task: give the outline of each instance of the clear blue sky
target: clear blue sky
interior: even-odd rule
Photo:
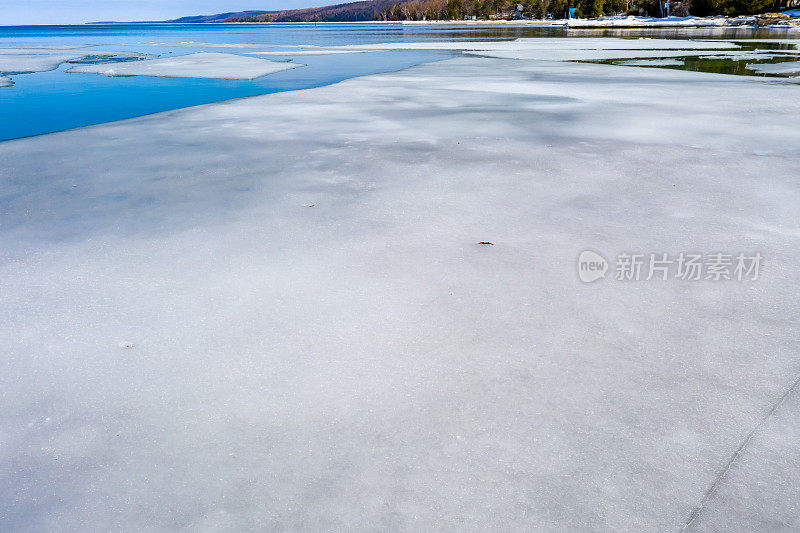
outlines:
[[[288,9],[340,3],[344,0],[175,0],[0,0],[0,25],[41,24],[75,24],[94,21],[109,20],[127,21],[138,20],[163,20],[198,14],[212,14],[231,11]]]

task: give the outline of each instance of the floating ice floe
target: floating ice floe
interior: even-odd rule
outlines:
[[[9,78],[4,76],[0,76],[0,87],[9,87],[14,85],[14,82]]]
[[[746,68],[755,72],[767,74],[800,74],[800,61],[795,61],[793,62],[770,63],[752,64],[747,64]]]
[[[132,62],[75,66],[66,72],[73,73],[95,73],[113,76],[142,76],[196,78],[240,79],[254,79],[269,74],[299,67],[304,65],[294,63],[280,62],[234,54],[200,52],[183,56]]]
[[[547,60],[556,61],[620,59],[629,58],[633,55],[639,58],[653,57],[657,58],[689,56],[707,54],[709,50],[734,50],[740,48],[737,44],[725,41],[709,41],[670,39],[572,38],[550,38],[546,39],[523,38],[512,41],[478,42],[438,42],[392,43],[361,45],[344,45],[341,49],[380,50],[447,50],[460,51],[468,55],[513,59]]]
[[[733,42],[683,39],[651,39],[647,38],[633,39],[611,38],[520,38],[512,41],[502,41],[428,42],[404,42],[358,45],[346,45],[331,48],[344,49],[414,50],[457,50],[490,51],[557,50],[695,50],[736,49],[741,47]]]
[[[0,72],[11,73],[27,73],[47,71],[56,69],[59,65],[69,60],[76,59],[87,55],[86,51],[73,50],[21,48],[4,48],[0,50]]]
[[[283,47],[290,48],[315,48],[315,45],[288,45],[272,44],[240,43],[222,43],[200,42],[189,41],[187,42],[140,42],[124,43],[124,46],[138,47],[142,46],[153,47],[169,47],[200,48],[233,49],[274,48],[279,48]]]
[[[771,53],[749,52],[743,52],[725,53],[725,52],[713,55],[707,55],[701,56],[701,59],[714,60],[729,60],[733,61],[754,60],[767,60],[776,57]]]
[[[667,66],[684,66],[684,61],[676,59],[639,59],[637,60],[633,60],[618,62],[617,65],[632,66],[652,66],[656,67]]]
[[[102,74],[109,76],[155,76],[169,78],[213,78],[243,80],[250,80],[278,72],[304,66],[297,63],[288,63],[233,54],[223,54],[211,52],[201,52],[182,56],[131,62],[111,63],[96,65],[77,65],[66,72],[80,72]]]
[[[709,53],[707,51],[687,50],[621,50],[613,49],[557,50],[522,50],[469,51],[465,51],[464,54],[507,59],[555,61],[596,61],[612,59],[649,58],[661,58],[698,56]]]
[[[305,50],[282,51],[247,52],[247,55],[262,55],[285,56],[308,56],[327,55],[338,54],[361,53],[367,52],[367,50],[339,50],[321,49],[317,50],[313,49],[303,49]]]
[[[0,48],[0,73],[32,73],[53,70],[63,63],[91,56],[102,56],[122,59],[141,56],[140,54],[125,52],[107,52],[83,49],[54,48]]]

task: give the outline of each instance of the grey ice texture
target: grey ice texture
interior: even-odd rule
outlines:
[[[636,66],[653,66],[657,67],[668,66],[681,66],[684,64],[683,60],[675,59],[641,59],[637,60],[633,60],[618,62],[617,65]]]
[[[784,74],[800,74],[800,61],[788,61],[790,62],[746,64],[746,68],[759,73]]]
[[[0,73],[29,73],[53,70],[63,63],[68,61],[82,58],[91,55],[114,55],[124,58],[139,55],[134,53],[112,52],[107,52],[85,49],[78,47],[72,48],[68,47],[22,48],[0,47]]]
[[[247,52],[248,55],[261,55],[284,56],[306,56],[329,55],[341,54],[360,53],[366,52],[366,50],[346,50],[316,49],[294,50],[285,50],[274,51],[276,50],[255,52]]]
[[[679,531],[705,497],[691,529],[701,531],[789,530],[798,526],[798,392],[774,408],[800,373],[800,309],[796,290],[800,260],[800,103],[796,85],[687,71],[531,60],[531,46],[516,59],[464,57],[306,91],[287,92],[188,109],[0,144],[0,361],[0,531],[58,530]],[[613,257],[620,252],[759,251],[766,260],[759,280],[751,282],[579,282],[574,261],[585,248]],[[719,475],[754,428],[759,428],[724,477]]]

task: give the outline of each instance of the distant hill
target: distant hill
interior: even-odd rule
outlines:
[[[230,12],[211,15],[206,15],[188,16],[170,20],[150,21],[134,21],[130,22],[112,21],[107,21],[91,22],[88,24],[142,24],[165,23],[223,23],[232,18],[239,17],[253,16],[271,13],[268,11],[241,11],[239,12]]]
[[[231,12],[209,15],[188,16],[166,21],[138,21],[132,23],[222,23],[245,22],[341,22],[370,21],[375,19],[377,15],[387,8],[414,0],[367,0],[314,8],[274,11],[251,11]],[[112,24],[117,22],[94,22],[91,24]]]
[[[278,11],[256,14],[238,15],[230,18],[225,22],[343,22],[370,21],[375,19],[377,15],[387,8],[413,0],[367,0],[315,8]]]
[[[269,13],[268,11],[244,11],[240,12],[231,12],[212,15],[188,16],[166,21],[170,23],[220,23],[227,22],[229,19],[241,17],[256,16],[263,15]]]

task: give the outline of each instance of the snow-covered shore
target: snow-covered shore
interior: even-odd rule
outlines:
[[[791,388],[800,373],[797,287],[800,256],[800,102],[797,85],[734,76],[530,59],[547,51],[521,43],[518,49],[489,50],[523,59],[465,57],[311,90],[273,94],[0,144],[0,338],[3,371],[0,375],[0,530],[493,530],[680,530],[693,516],[696,531],[798,528],[800,394]],[[575,260],[585,248],[606,253],[761,252],[766,264],[756,282],[578,280]]]
[[[511,26],[564,26],[571,29],[593,29],[618,28],[622,29],[639,28],[700,28],[717,27],[721,28],[732,27],[755,27],[759,25],[758,17],[726,17],[722,16],[708,17],[655,17],[633,16],[614,16],[591,19],[550,19],[546,20],[530,19],[498,20],[445,20],[423,21],[401,21],[405,25],[432,25]],[[778,28],[784,27],[789,30],[800,30],[800,21],[786,21],[779,25],[769,27]]]
[[[579,19],[567,20],[564,24],[570,28],[691,28],[715,27],[748,26],[754,25],[758,22],[755,17],[663,17],[646,17],[628,16],[626,17],[606,17],[595,19]]]

